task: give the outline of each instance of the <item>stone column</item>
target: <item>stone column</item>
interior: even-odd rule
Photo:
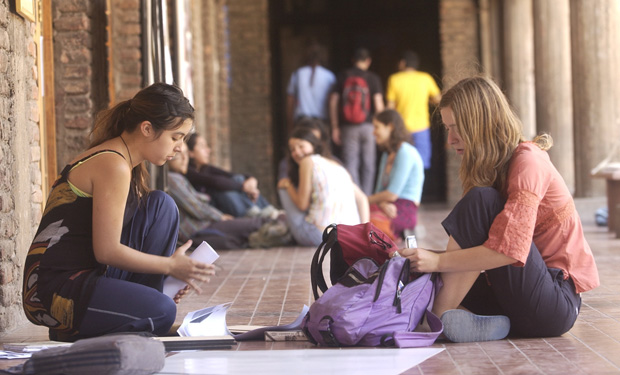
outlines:
[[[538,132],[547,132],[553,137],[554,145],[549,151],[550,158],[573,193],[575,189],[574,176],[575,160],[574,162],[572,91],[570,38],[570,9],[569,0],[535,0],[534,9],[535,86],[536,92],[536,120]]]
[[[590,173],[592,168],[605,158],[610,151],[614,142],[618,141],[620,134],[620,67],[620,36],[620,2],[616,0],[570,0],[571,24],[573,89],[576,167],[576,196],[599,196],[605,194],[604,180],[591,178]]]
[[[534,52],[533,29],[533,17],[532,0],[505,0],[504,5],[504,64],[505,85],[507,95],[523,124],[523,133],[526,139],[532,139],[536,134],[536,120],[534,76]]]

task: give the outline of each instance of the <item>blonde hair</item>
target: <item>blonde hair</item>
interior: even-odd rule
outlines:
[[[439,108],[448,108],[452,110],[457,130],[465,147],[459,174],[465,194],[474,187],[492,187],[505,194],[508,168],[513,152],[520,142],[524,142],[522,134],[522,123],[514,112],[500,88],[490,78],[480,76],[465,79],[459,82],[448,90],[442,97]],[[545,151],[552,147],[552,140],[549,134],[541,134],[532,141]]]

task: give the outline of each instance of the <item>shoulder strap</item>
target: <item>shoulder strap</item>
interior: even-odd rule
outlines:
[[[324,293],[328,288],[324,277],[322,265],[325,257],[330,251],[337,239],[336,230],[336,224],[331,224],[326,227],[323,233],[323,240],[315,252],[311,264],[311,276],[312,292],[316,301],[319,297],[318,288]],[[332,230],[334,233],[330,235]]]
[[[73,164],[70,167],[71,170],[79,166],[89,160],[99,155],[106,153],[113,153],[117,154],[126,160],[126,158],[120,152],[110,149],[104,149],[92,153],[92,154],[88,155],[77,161]]]

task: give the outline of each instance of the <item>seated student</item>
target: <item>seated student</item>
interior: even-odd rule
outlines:
[[[188,147],[184,143],[181,150],[176,157],[169,161],[168,186],[168,192],[176,202],[180,212],[180,227],[179,238],[183,241],[191,239],[195,244],[199,244],[204,240],[215,249],[237,249],[247,247],[249,234],[258,230],[269,219],[256,217],[252,218],[248,217],[236,218],[222,212],[210,205],[208,195],[197,192],[184,175],[187,171],[189,162]]]
[[[370,220],[379,228],[396,241],[403,238],[404,229],[414,229],[417,222],[417,213],[420,202],[424,180],[424,168],[422,159],[416,148],[407,142],[409,136],[400,113],[390,109],[375,115],[373,120],[375,140],[382,152],[374,194],[368,197],[370,205]]]
[[[593,255],[584,235],[580,219],[569,190],[545,151],[551,147],[553,140],[546,134],[537,137],[531,142],[523,141],[522,125],[499,87],[489,78],[475,77],[462,80],[444,94],[439,105],[449,144],[462,159],[459,174],[465,194],[442,224],[449,237],[446,251],[439,253],[421,249],[402,249],[399,254],[410,259],[412,272],[441,272],[443,286],[436,295],[433,311],[443,320],[445,337],[456,342],[484,341],[501,339],[508,334],[524,337],[544,337],[559,336],[570,330],[577,318],[581,307],[581,294],[599,286],[599,276]]]
[[[192,133],[186,141],[189,151],[190,163],[186,177],[197,190],[211,196],[214,206],[220,210],[235,217],[252,216],[263,216],[275,218],[279,213],[259,192],[257,178],[228,172],[209,164],[210,160],[210,150],[205,138],[196,133]]]
[[[289,139],[289,150],[290,154],[289,177],[282,179],[278,182],[279,194],[293,236],[298,244],[304,246],[318,246],[322,240],[322,233],[327,226],[332,223],[353,225],[368,221],[369,217],[368,201],[365,195],[353,182],[346,169],[334,161],[322,155],[323,144],[315,135],[311,129],[301,127],[295,130]]]
[[[341,163],[337,158],[332,155],[330,147],[330,139],[325,122],[321,119],[310,117],[300,117],[295,123],[295,128],[303,127],[311,129],[315,135],[323,144],[323,156],[328,157]],[[286,155],[278,164],[278,180],[279,180],[288,176],[289,159]]]
[[[193,126],[193,108],[179,88],[163,83],[156,83],[139,91],[134,97],[100,113],[95,124],[89,149],[78,155],[63,169],[50,192],[40,224],[25,261],[23,284],[23,308],[28,319],[35,324],[48,327],[51,340],[70,341],[118,332],[148,332],[158,335],[166,334],[176,319],[176,304],[188,289],[180,290],[173,300],[162,292],[165,275],[175,276],[200,292],[198,284],[214,274],[213,266],[196,261],[185,255],[191,241],[177,248],[178,212],[173,200],[162,191],[150,191],[145,184],[146,172],[144,161],[160,166],[179,152],[184,138]]]

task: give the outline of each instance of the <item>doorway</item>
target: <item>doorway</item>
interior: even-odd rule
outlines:
[[[400,0],[387,0],[379,2],[375,0],[270,0],[270,26],[273,90],[273,104],[275,160],[280,160],[286,153],[285,147],[287,138],[285,112],[287,83],[292,72],[301,65],[304,47],[308,40],[314,39],[326,47],[327,53],[326,67],[336,74],[351,66],[351,57],[355,48],[364,47],[370,50],[373,60],[370,70],[379,75],[384,89],[389,75],[396,72],[400,53],[407,49],[415,50],[420,55],[420,70],[430,73],[440,86],[442,77],[439,38],[439,2],[435,0],[404,1]],[[433,115],[431,129],[433,144],[433,155],[431,168],[427,172],[422,198],[422,202],[442,202],[446,200],[445,151],[443,131],[437,115]]]

